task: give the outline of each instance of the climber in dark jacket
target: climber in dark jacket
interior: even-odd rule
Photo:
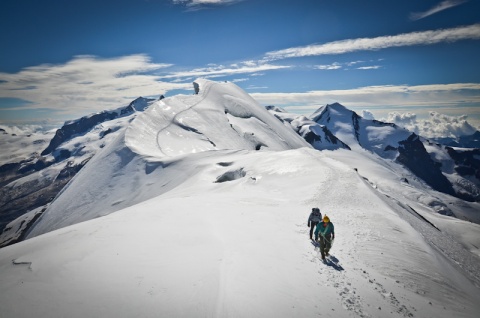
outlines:
[[[321,221],[322,221],[322,215],[319,208],[312,208],[312,211],[308,219],[308,227],[310,227],[310,231],[309,234],[311,241],[312,239],[313,232],[314,230],[316,225]]]

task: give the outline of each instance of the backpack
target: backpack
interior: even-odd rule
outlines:
[[[318,222],[322,221],[322,215],[319,208],[313,208],[309,219],[314,222]]]

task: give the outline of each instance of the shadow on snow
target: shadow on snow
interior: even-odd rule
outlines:
[[[329,255],[323,262],[325,265],[329,266],[338,271],[343,271],[344,269],[340,264],[338,259],[334,256],[333,255]],[[320,245],[316,242],[312,240],[311,242],[315,247],[315,249],[320,248]]]

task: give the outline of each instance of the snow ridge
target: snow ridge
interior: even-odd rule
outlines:
[[[136,118],[128,128],[125,138],[126,145],[136,153],[149,158],[162,158],[214,150],[237,149],[258,150],[265,147],[272,150],[282,150],[301,147],[308,147],[307,143],[291,129],[287,129],[270,115],[265,109],[233,83],[218,83],[199,79],[194,82],[199,90],[198,94],[188,96],[184,95],[178,95],[158,102]]]

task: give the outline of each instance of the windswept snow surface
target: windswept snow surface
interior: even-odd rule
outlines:
[[[477,317],[480,310],[480,277],[478,250],[471,246],[480,236],[480,226],[429,212],[435,204],[427,204],[432,196],[426,189],[422,198],[414,180],[411,184],[401,183],[402,175],[394,164],[390,165],[373,154],[341,150],[320,152],[307,146],[279,121],[256,107],[246,94],[232,84],[197,81],[201,90],[198,95],[172,97],[158,102],[137,118],[82,169],[42,216],[26,241],[0,249],[0,307],[1,317],[336,317]],[[312,207],[319,207],[335,224],[336,237],[330,258],[324,264],[317,249],[308,238],[307,219]],[[254,139],[241,140],[245,133],[253,133]]]

